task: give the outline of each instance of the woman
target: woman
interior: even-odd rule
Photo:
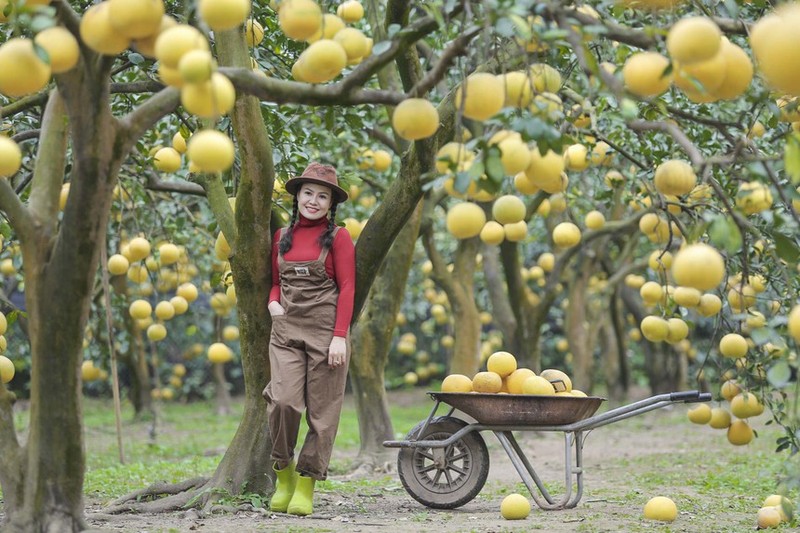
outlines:
[[[270,502],[270,510],[298,515],[310,515],[313,509],[313,493],[315,481],[325,479],[340,416],[346,381],[350,350],[348,332],[353,310],[355,271],[354,247],[348,230],[335,226],[336,206],[349,197],[338,184],[335,168],[312,162],[301,175],[287,180],[286,190],[295,196],[290,226],[275,233],[273,241],[272,256],[273,283],[268,306],[273,322],[270,343],[271,380],[265,391],[269,413],[269,427],[273,443],[271,458],[277,477],[276,490]],[[309,429],[296,461],[293,454],[304,409]]]

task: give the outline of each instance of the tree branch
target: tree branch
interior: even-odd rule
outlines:
[[[160,119],[170,113],[179,105],[179,91],[173,87],[168,87],[155,94],[124,117],[119,120],[121,128],[120,134],[123,139],[122,152],[127,153],[141,136]]]
[[[150,171],[146,173],[147,181],[146,188],[150,190],[165,192],[170,192],[193,195],[200,196],[206,196],[205,191],[201,185],[185,180],[181,180],[167,181],[159,179],[155,172]]]
[[[471,30],[460,35],[445,49],[438,61],[431,70],[408,91],[409,96],[415,97],[424,95],[440,81],[446,74],[451,65],[457,57],[465,54],[470,41],[482,31],[482,27],[473,27]]]
[[[35,222],[28,210],[22,202],[19,197],[11,186],[8,180],[4,179],[0,181],[0,208],[6,215],[11,225],[18,234],[22,242],[28,241],[34,237],[36,230]]]
[[[114,94],[123,94],[132,93],[136,94],[141,93],[155,93],[163,90],[166,86],[158,81],[152,80],[145,81],[141,81],[126,83],[111,83],[110,88],[110,92]]]
[[[55,232],[57,225],[57,217],[60,192],[64,177],[67,144],[69,129],[64,101],[56,88],[51,93],[42,120],[41,133],[33,176],[29,201],[29,213],[38,223],[41,231],[48,235]]]
[[[29,95],[7,105],[1,108],[0,109],[0,116],[5,117],[9,117],[17,113],[25,111],[33,107],[44,105],[48,95],[46,91],[43,91],[36,94]]]

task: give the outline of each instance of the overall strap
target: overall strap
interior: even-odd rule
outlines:
[[[319,257],[318,260],[324,264],[325,261],[330,250],[329,248],[322,247],[322,249]],[[333,236],[332,243],[334,239],[335,241],[336,234],[338,233],[339,227],[335,225],[333,232]]]

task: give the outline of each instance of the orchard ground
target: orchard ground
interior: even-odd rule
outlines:
[[[474,531],[698,531],[733,532],[753,530],[760,503],[775,490],[775,476],[789,455],[773,453],[777,430],[766,424],[767,414],[751,420],[760,437],[748,446],[734,447],[727,442],[725,432],[691,424],[686,418],[687,405],[678,404],[591,431],[584,446],[584,495],[575,510],[543,511],[534,506],[529,517],[521,521],[502,520],[499,510],[502,499],[513,492],[529,495],[494,435],[483,433],[491,455],[489,478],[482,492],[474,500],[455,510],[435,510],[424,507],[406,493],[397,477],[393,458],[382,472],[363,475],[347,474],[348,465],[358,452],[358,432],[352,400],[348,398],[328,481],[318,484],[314,515],[302,518],[265,511],[266,503],[258,494],[236,499],[224,498],[213,512],[204,514],[194,510],[154,515],[128,513],[120,515],[104,515],[104,507],[116,497],[158,481],[177,481],[197,475],[210,475],[235,430],[241,403],[231,416],[216,417],[212,403],[161,404],[157,417],[155,443],[150,438],[153,420],[133,422],[127,411],[123,428],[126,464],[119,465],[111,402],[88,400],[85,411],[88,467],[85,486],[88,523],[96,530],[134,532],[206,531],[213,532],[268,531],[426,531],[449,532]],[[563,483],[563,434],[524,432],[518,435],[519,443],[553,493],[559,494]],[[394,425],[399,438],[426,416],[432,404],[423,389],[388,393]],[[642,507],[652,496],[668,496],[676,502],[680,514],[675,522],[668,524],[643,520]],[[27,418],[20,413],[18,424]]]

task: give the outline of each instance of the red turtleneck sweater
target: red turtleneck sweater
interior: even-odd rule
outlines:
[[[339,292],[334,330],[334,336],[346,337],[353,312],[355,285],[355,261],[354,246],[349,232],[341,226],[334,239],[332,247],[325,260],[325,268],[327,273],[337,284]],[[308,261],[318,258],[322,250],[317,240],[329,224],[327,216],[317,220],[309,220],[298,213],[299,219],[294,228],[292,247],[284,256],[285,261]],[[280,302],[280,279],[278,267],[278,249],[280,230],[273,235],[272,258],[272,288],[270,292],[269,302],[276,301]]]

